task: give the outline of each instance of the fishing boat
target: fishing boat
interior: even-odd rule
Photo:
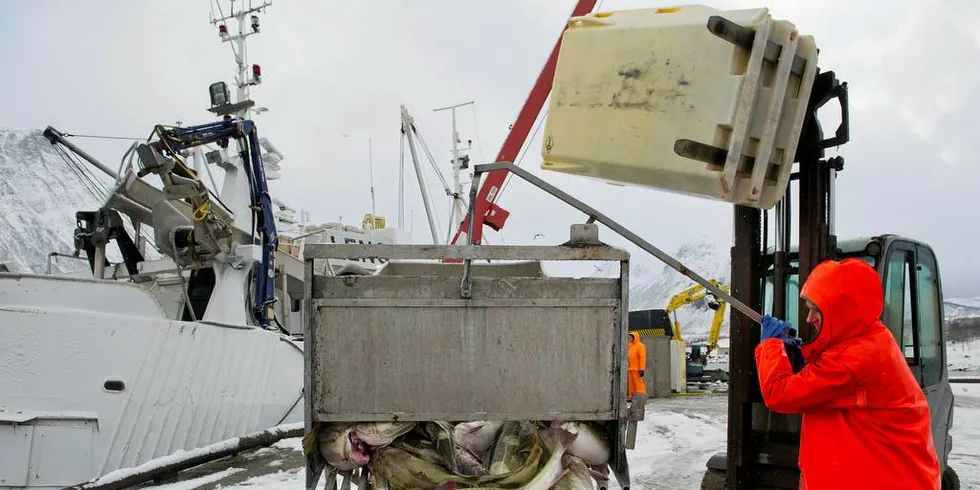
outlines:
[[[234,99],[224,81],[211,84],[211,111],[216,122],[186,127],[157,125],[149,141],[132,143],[117,173],[49,127],[43,135],[111,175],[114,181],[101,208],[80,213],[74,239],[90,265],[82,274],[0,273],[0,437],[0,488],[59,488],[126,471],[158,459],[303,420],[303,341],[297,337],[302,286],[302,243],[310,237],[398,240],[398,233],[300,226],[288,206],[271,198],[266,180],[277,177],[282,156],[251,120],[256,111],[249,89],[261,83],[261,67],[247,63],[246,39],[260,32],[259,17],[271,3],[237,8],[234,1],[211,18],[222,41],[232,43],[237,66]],[[218,188],[211,167],[224,176]],[[122,257],[115,265],[108,257]]]

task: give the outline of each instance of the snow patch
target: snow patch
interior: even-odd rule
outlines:
[[[282,439],[271,445],[271,447],[281,449],[286,449],[296,451],[303,451],[302,438],[297,437],[295,438]],[[299,424],[301,426],[303,425]]]
[[[949,342],[946,347],[947,351],[947,365],[949,371],[967,371],[980,372],[980,338],[961,342]]]
[[[141,465],[129,468],[125,468],[114,471],[92,481],[93,485],[99,485],[116,482],[137,475],[194,458],[210,455],[233,449],[240,442],[241,438],[237,437],[189,451],[180,450],[166,456],[148,461]],[[290,431],[304,429],[304,422],[285,424],[262,431],[255,434],[282,435]]]
[[[216,482],[231,475],[244,471],[244,468],[229,468],[222,471],[196,478],[178,482],[154,487],[159,490],[192,490],[200,487],[204,485]]]
[[[251,478],[239,484],[226,486],[222,486],[222,489],[250,489],[273,490],[294,490],[300,488],[305,488],[305,483],[306,473],[305,468],[297,468],[283,471],[282,470],[269,474]]]

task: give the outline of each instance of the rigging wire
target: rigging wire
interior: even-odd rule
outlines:
[[[99,139],[123,140],[132,141],[141,141],[141,138],[134,138],[121,136],[99,135],[86,135],[76,134],[62,133],[62,136],[69,137]]]
[[[540,117],[532,134],[523,148],[517,160],[514,164],[519,167],[522,163],[527,153],[531,146],[531,142],[536,138],[545,120],[546,120],[548,111],[545,110],[544,115]],[[500,190],[495,197],[495,202],[513,179],[513,176],[509,172],[504,182],[501,186]]]
[[[93,195],[96,199],[103,200],[106,198],[106,194],[96,185],[78,162],[63,148],[56,146],[57,151],[64,161],[85,189]]]
[[[89,172],[86,166],[79,161],[73,154],[62,148],[61,148],[70,165],[79,172],[76,174],[83,180],[83,184],[86,184],[93,193],[94,196],[100,199],[104,199],[106,196],[106,189],[96,177]]]
[[[474,104],[471,104],[471,108],[473,113],[474,121],[474,125],[476,136],[477,146],[478,152],[480,156],[480,161],[484,163],[488,163],[485,158],[482,147],[482,142],[480,134],[477,115],[474,102]]]
[[[428,159],[431,166],[442,184],[447,196],[452,196],[452,190],[442,173],[436,164],[433,156],[424,140],[422,134],[413,123],[412,128],[418,137],[420,144]]]
[[[214,3],[217,6],[219,14],[223,19],[226,18],[221,7],[220,0]],[[235,56],[236,60],[238,59],[238,54],[235,48],[235,43],[229,42],[229,46],[230,46],[234,56]],[[231,16],[235,15],[234,14],[234,7],[232,4],[231,11]],[[236,75],[236,81],[240,84],[245,81],[239,81]],[[244,56],[242,59],[244,60]]]

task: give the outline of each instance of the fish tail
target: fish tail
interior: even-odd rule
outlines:
[[[576,439],[577,435],[570,432],[564,429],[558,428],[553,428],[544,430],[541,437],[544,445],[550,452],[563,451]]]

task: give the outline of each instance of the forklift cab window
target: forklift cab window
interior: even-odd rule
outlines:
[[[909,243],[898,243],[889,253],[885,270],[885,312],[882,319],[902,349],[909,364],[923,386],[932,386],[941,382],[944,373],[943,324],[938,268],[933,253],[926,247]]]
[[[918,356],[916,350],[916,326],[912,296],[913,283],[911,274],[912,254],[911,250],[895,250],[889,255],[886,268],[884,290],[884,323],[888,327],[899,346],[901,346],[904,354],[910,365],[918,365]]]
[[[798,274],[795,272],[787,277],[785,315],[783,315],[787,321],[795,324],[798,318],[799,304],[799,293]],[[773,310],[773,278],[771,270],[766,279],[765,287],[764,308],[765,313],[772,314]],[[796,262],[794,262],[792,266],[796,271]]]
[[[917,246],[917,263],[915,271],[916,290],[917,294],[920,349],[923,382],[925,386],[931,386],[937,384],[942,380],[944,363],[942,329],[943,322],[941,298],[939,290],[937,265],[932,253],[924,247]]]

